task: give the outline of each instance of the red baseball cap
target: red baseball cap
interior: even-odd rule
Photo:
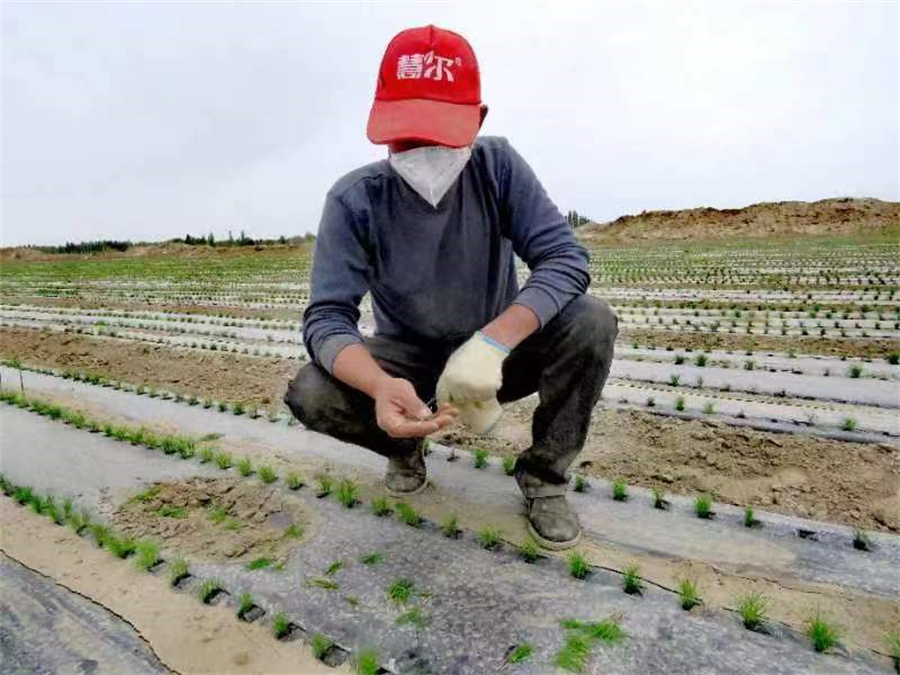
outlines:
[[[456,33],[431,25],[402,31],[393,38],[387,48],[381,63],[374,102],[368,119],[367,134],[371,142],[379,144],[410,140],[424,141],[450,147],[462,147],[472,144],[480,128],[481,116],[480,74],[475,54],[468,42]]]

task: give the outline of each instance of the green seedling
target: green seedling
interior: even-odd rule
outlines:
[[[680,602],[682,609],[688,611],[702,602],[696,583],[690,579],[684,578],[679,580],[677,589],[680,597]]]
[[[281,639],[287,635],[290,629],[290,622],[287,616],[283,613],[278,613],[273,616],[272,621],[272,630],[273,636],[277,639]]]
[[[537,543],[532,537],[527,537],[519,548],[520,555],[525,562],[531,564],[535,563],[540,557],[540,549]]]
[[[806,625],[806,634],[812,642],[815,652],[825,653],[838,644],[841,632],[841,628],[830,621],[821,611],[818,609],[807,618]]]
[[[665,510],[669,507],[669,502],[665,498],[664,493],[660,490],[656,488],[652,488],[652,492],[653,508],[661,510]]]
[[[442,523],[441,528],[445,536],[452,539],[458,538],[461,534],[461,529],[458,524],[458,516],[454,513],[448,516]]]
[[[198,595],[201,601],[205,604],[209,604],[216,595],[219,592],[223,590],[223,585],[218,579],[206,579],[201,584],[198,590]]]
[[[623,589],[627,594],[634,595],[641,595],[643,588],[643,581],[640,575],[640,567],[636,564],[632,564],[623,569]]]
[[[669,385],[673,387],[677,387],[680,381],[680,376],[675,374],[671,374],[669,377],[669,382],[668,380]]]
[[[738,604],[737,609],[742,621],[744,627],[750,630],[763,630],[768,619],[768,611],[770,604],[770,600],[763,594],[756,592],[752,592],[738,598]]]
[[[894,630],[885,632],[883,638],[889,654],[894,662],[895,670],[900,674],[900,631]]]
[[[422,613],[420,608],[416,607],[410,609],[397,618],[396,623],[398,625],[409,625],[413,627],[417,630],[423,630],[427,624],[427,619]]]
[[[321,588],[328,591],[335,591],[340,589],[340,585],[332,580],[325,578],[311,578],[306,581],[306,586]]]
[[[677,411],[685,411],[686,404],[684,396],[678,396],[675,400],[675,407]]]
[[[522,663],[530,659],[534,652],[534,647],[529,643],[525,642],[518,645],[511,651],[507,657],[507,663],[512,664]]]
[[[15,489],[14,494],[14,499],[21,505],[30,504],[33,500],[35,495],[32,488],[27,486],[23,486]]]
[[[579,633],[570,633],[566,638],[562,648],[557,653],[554,658],[554,664],[558,667],[570,672],[579,673],[584,672],[591,654],[591,642],[589,638]]]
[[[383,559],[384,557],[382,553],[378,551],[374,551],[367,554],[360,558],[360,562],[365,565],[371,566],[379,564]]]
[[[586,492],[590,485],[588,479],[584,475],[580,474],[576,474],[574,484],[574,491],[581,493]]]
[[[163,505],[157,512],[159,516],[170,518],[183,519],[187,517],[187,512],[185,507],[177,507],[169,505]]]
[[[157,485],[153,485],[138,493],[129,499],[129,502],[134,502],[147,503],[153,501],[159,494],[161,490],[160,486]]]
[[[290,490],[297,490],[301,488],[305,484],[301,476],[295,473],[289,473],[286,477],[286,484]]]
[[[285,531],[285,536],[290,538],[299,539],[303,537],[305,533],[303,526],[297,523],[292,523]]]
[[[215,460],[215,453],[213,449],[206,447],[200,448],[199,457],[201,463],[209,463]]]
[[[110,553],[119,558],[126,558],[135,552],[136,545],[134,541],[127,537],[120,537],[110,534],[106,536],[105,546]]]
[[[479,448],[474,450],[474,455],[473,453],[474,460],[473,464],[475,468],[480,469],[485,468],[488,464],[488,451],[484,449]]]
[[[255,603],[250,593],[244,592],[240,597],[236,614],[239,619],[244,620],[247,615],[255,605]]]
[[[487,526],[479,530],[479,542],[482,547],[487,550],[492,550],[498,548],[502,542],[502,532],[500,529]]]
[[[887,355],[886,359],[888,363],[892,365],[896,365],[900,364],[900,352],[892,352]]]
[[[419,527],[422,522],[421,516],[409,505],[403,502],[397,502],[395,507],[398,520],[412,527]]]
[[[316,659],[321,660],[325,657],[328,652],[333,648],[334,644],[331,640],[324,636],[317,633],[312,637],[311,644],[312,653]]]
[[[862,366],[858,365],[853,365],[848,368],[847,374],[849,378],[855,379],[860,378],[863,372]]]
[[[370,649],[362,649],[357,656],[354,665],[357,675],[377,675],[380,669],[378,653]]]
[[[272,564],[272,560],[268,558],[262,557],[254,560],[246,564],[246,570],[251,571],[265,569],[269,568]]]
[[[389,515],[392,511],[388,499],[384,496],[383,496],[372,499],[371,506],[372,513],[376,516],[381,517]]]
[[[507,457],[502,458],[502,464],[505,475],[512,476],[514,473],[516,462],[516,457]]]
[[[710,415],[715,413],[715,406],[713,402],[708,402],[704,405],[703,412],[705,414]]]
[[[77,514],[73,513],[69,519],[69,525],[75,533],[80,535],[83,531],[91,525],[90,514],[85,510],[83,510]]]
[[[219,412],[226,412],[228,408],[227,403],[223,401],[217,403],[217,408]]]
[[[228,512],[224,508],[215,506],[210,506],[209,511],[209,518],[216,524],[222,524],[228,517]]]
[[[696,357],[695,364],[699,367],[705,367],[708,362],[708,357],[705,353],[701,353]]]
[[[271,467],[267,465],[261,465],[258,470],[258,475],[261,480],[266,484],[270,484],[276,481],[278,476],[275,470]]]
[[[712,500],[710,496],[706,494],[701,494],[696,497],[694,501],[694,509],[698,518],[705,519],[710,519],[714,516],[714,512],[712,510]]]
[[[233,405],[232,411],[234,415],[239,416],[244,414],[246,409],[244,403],[238,402]]]
[[[655,397],[651,396],[649,396],[646,400],[646,406],[649,407],[655,407],[656,403],[655,401]]]
[[[358,488],[356,483],[349,479],[342,479],[339,484],[337,493],[338,499],[345,508],[352,508],[359,502],[358,495]]]
[[[359,607],[360,601],[358,597],[351,595],[347,595],[349,596],[344,596],[344,600],[354,608]]]
[[[751,528],[759,526],[760,521],[756,519],[755,514],[755,508],[751,505],[746,505],[744,511],[744,523],[745,527]]]
[[[862,551],[871,551],[873,547],[871,540],[864,530],[855,527],[853,538],[853,545],[854,549]]]
[[[392,582],[388,588],[387,593],[388,597],[396,604],[404,604],[410,601],[415,591],[414,583],[411,579],[405,578],[399,578]]]
[[[337,560],[330,565],[325,572],[325,576],[330,577],[337,573],[341,569],[343,568],[343,560]]]
[[[148,571],[161,561],[159,554],[159,545],[155,542],[147,540],[142,540],[135,543],[134,549],[136,554],[135,561],[135,566],[142,571]]]
[[[328,473],[321,473],[316,476],[316,479],[319,484],[319,492],[317,493],[317,497],[322,498],[327,497],[333,490],[333,479]]]
[[[236,467],[239,473],[243,477],[247,477],[251,475],[254,471],[252,461],[248,458],[242,458],[236,462]]]
[[[588,562],[580,551],[574,550],[568,555],[567,560],[569,571],[572,577],[576,579],[582,580],[590,576],[591,570]]]
[[[199,398],[195,395],[191,395],[187,400],[188,405],[192,406],[196,406],[199,402]]]
[[[627,483],[622,480],[617,480],[613,482],[612,489],[612,496],[615,501],[626,501],[628,497],[627,490]]]
[[[219,452],[215,454],[215,462],[220,469],[225,470],[230,469],[233,465],[233,459],[231,454],[227,452]]]
[[[853,418],[845,418],[841,426],[841,429],[848,432],[854,432],[858,427],[858,422]]]

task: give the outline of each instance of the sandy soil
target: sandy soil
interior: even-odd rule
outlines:
[[[680,493],[715,492],[719,500],[741,505],[749,503],[774,511],[832,521],[870,529],[900,531],[900,447],[850,443],[801,435],[780,434],[663,417],[638,411],[597,410],[581,461],[585,474],[608,478],[621,477],[632,483]],[[170,388],[187,395],[242,401],[256,406],[279,400],[297,365],[280,360],[193,352],[32,330],[0,328],[0,356],[19,355],[26,364],[91,371],[130,382]],[[471,437],[458,427],[441,439],[467,447],[485,447],[495,454],[511,456],[530,444],[530,416],[535,402],[532,398],[509,406],[498,439]]]
[[[623,479],[634,484],[685,494],[712,492],[719,501],[740,505],[751,504],[773,511],[831,521],[870,529],[900,531],[900,449],[896,446],[861,444],[790,434],[782,434],[731,427],[710,421],[687,421],[628,410],[597,409],[578,467],[587,475]],[[507,413],[494,438],[471,437],[458,427],[444,436],[447,441],[468,447],[486,447],[498,455],[513,456],[530,444],[530,416],[537,401],[529,400],[507,406]]]
[[[631,242],[638,240],[678,240],[719,239],[795,235],[844,235],[867,231],[874,232],[896,226],[900,219],[900,203],[868,198],[835,198],[811,202],[797,201],[753,204],[739,209],[696,208],[673,211],[650,211],[635,215],[625,215],[608,224],[587,226],[579,230],[581,236],[592,239]]]
[[[635,342],[640,346],[654,346],[665,349],[669,345],[680,351],[690,348],[696,350],[729,350],[741,353],[750,350],[757,352],[775,352],[786,353],[792,350],[803,354],[883,359],[892,352],[900,352],[900,340],[882,339],[825,339],[814,337],[793,337],[789,338],[773,336],[736,334],[691,333],[687,332],[679,333],[649,329],[625,329],[620,332],[619,342],[630,345]]]
[[[299,367],[298,363],[280,359],[250,357],[230,354],[202,353],[195,350],[179,350],[169,346],[153,345],[20,328],[2,327],[0,331],[0,357],[5,359],[17,356],[25,363],[37,366],[58,368],[102,375],[138,385],[169,390],[216,400],[242,401],[249,406],[278,407],[288,383]]]
[[[171,591],[165,578],[138,572],[131,564],[117,559],[71,532],[14,505],[9,499],[0,498],[0,523],[4,535],[0,547],[5,554],[73,591],[88,597],[132,624],[166,666],[178,673],[350,673],[350,667],[329,668],[314,659],[303,643],[279,643],[272,638],[265,626],[238,622],[229,608],[201,605],[194,596]]]
[[[300,540],[291,536],[286,529],[295,523],[308,535],[312,518],[298,500],[286,500],[274,489],[263,484],[231,478],[195,478],[185,482],[158,483],[128,500],[112,515],[111,522],[116,529],[134,537],[148,537],[162,541],[182,553],[210,560],[250,559],[265,557],[273,559],[286,558],[288,551],[298,545]]]

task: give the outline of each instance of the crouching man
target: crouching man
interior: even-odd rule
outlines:
[[[470,45],[458,34],[431,26],[403,31],[391,41],[383,58],[368,124],[369,140],[389,146],[388,158],[356,170],[340,179],[328,193],[318,233],[311,282],[311,299],[304,315],[304,339],[313,362],[299,369],[284,398],[296,418],[310,428],[365,447],[389,458],[384,488],[394,497],[415,494],[427,485],[422,438],[460,420],[477,433],[487,433],[503,412],[500,404],[538,393],[539,403],[532,420],[532,445],[517,458],[514,474],[525,497],[530,531],[541,545],[557,550],[575,545],[582,535],[578,517],[566,499],[567,471],[585,442],[591,414],[610,370],[618,319],[605,302],[585,294],[589,284],[588,255],[527,164],[503,137],[477,137],[488,108],[481,103],[479,68]],[[359,304],[366,291],[371,294],[376,329],[374,337],[364,339],[358,330]],[[514,255],[526,262],[531,274],[519,290]],[[436,399],[436,413],[424,403]]]

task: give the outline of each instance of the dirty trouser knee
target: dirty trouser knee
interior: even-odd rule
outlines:
[[[586,441],[592,411],[598,400],[610,370],[618,328],[617,316],[605,301],[586,295],[574,299],[545,327],[521,343],[504,362],[503,373],[504,384],[499,394],[500,402],[516,400],[537,391],[540,401],[532,419],[532,445],[519,456],[514,473],[525,498],[565,495],[568,479],[567,471]]]
[[[378,428],[373,400],[367,395],[339,381],[315,363],[302,366],[289,385],[283,400],[296,418],[308,428],[370,449],[387,457],[405,456],[415,451],[421,441],[417,439],[394,439]],[[419,394],[427,402],[431,396],[438,375],[432,375],[438,366],[433,365],[428,353],[416,346],[376,337],[366,339],[366,344],[373,356],[388,373],[411,381]]]

